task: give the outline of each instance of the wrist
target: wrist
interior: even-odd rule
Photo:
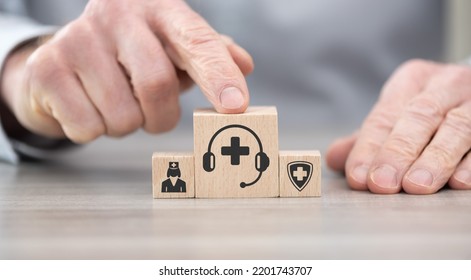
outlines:
[[[15,100],[20,94],[24,94],[24,82],[23,78],[27,59],[35,50],[47,40],[51,36],[45,36],[26,41],[15,48],[8,56],[5,61],[4,66],[0,74],[0,120],[3,128],[8,137],[15,139],[20,139],[25,135],[31,133],[20,124],[15,115]]]

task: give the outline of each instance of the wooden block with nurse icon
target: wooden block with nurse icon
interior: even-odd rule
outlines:
[[[193,154],[189,153],[154,153],[152,158],[153,170],[153,194],[154,198],[195,198],[194,177],[194,163]]]

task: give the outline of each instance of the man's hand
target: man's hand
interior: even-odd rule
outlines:
[[[117,0],[113,1],[92,0],[78,19],[64,27],[45,44],[38,48],[32,48],[16,52],[8,59],[2,79],[1,90],[3,99],[20,123],[29,130],[41,135],[54,138],[67,137],[78,144],[88,142],[102,135],[119,136],[125,135],[141,127],[152,133],[162,132],[174,127],[180,116],[179,93],[194,82],[198,85],[217,111],[225,113],[242,113],[248,105],[249,95],[244,76],[252,71],[253,63],[249,54],[230,39],[217,33],[181,0]]]
[[[346,138],[336,141],[330,148],[327,155],[327,162],[330,167],[339,171],[344,170],[349,184],[354,190],[369,190],[374,193],[387,194],[400,192],[402,190],[412,194],[433,194],[447,184],[453,189],[471,189],[471,67],[456,65],[444,65],[430,62],[413,60],[400,67],[384,87],[379,100],[365,121],[360,131]]]

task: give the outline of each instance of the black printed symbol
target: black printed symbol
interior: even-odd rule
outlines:
[[[232,124],[223,127],[214,133],[208,144],[208,150],[203,156],[203,162],[202,160],[203,169],[207,172],[213,172],[216,166],[216,156],[211,150],[214,141],[220,133],[229,129],[241,129],[250,133],[257,141],[259,148],[259,152],[255,156],[255,168],[259,174],[252,182],[241,182],[239,187],[244,188],[256,184],[260,179],[264,171],[266,171],[270,164],[270,160],[267,154],[263,152],[263,146],[261,141],[257,134],[250,128],[246,126],[238,124]],[[225,146],[221,148],[221,155],[231,156],[231,165],[240,165],[240,156],[245,156],[249,155],[250,151],[249,147],[245,146],[240,146],[240,137],[231,137],[231,146]]]
[[[221,154],[225,156],[230,156],[231,160],[231,165],[239,165],[240,163],[240,157],[249,155],[250,150],[248,146],[240,146],[240,137],[231,137],[231,142],[230,146],[223,146],[221,149]]]
[[[302,191],[309,182],[312,176],[312,173],[313,167],[312,163],[305,161],[293,161],[295,162],[290,162],[287,167],[288,175],[290,179],[290,180],[294,186],[298,191]]]
[[[171,192],[180,192],[185,193],[186,191],[186,182],[180,179],[181,175],[178,162],[169,162],[169,166],[167,171],[167,175],[168,179],[164,180],[162,183],[162,193]]]

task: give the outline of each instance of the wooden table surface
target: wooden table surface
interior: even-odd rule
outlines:
[[[161,136],[149,136],[139,133],[121,140],[102,139],[75,152],[61,156],[58,160],[46,163],[25,163],[18,167],[0,164],[0,258],[5,259],[206,259],[360,259],[421,258],[426,259],[471,258],[471,191],[457,191],[445,190],[430,196],[394,195],[377,195],[349,190],[343,177],[323,169],[322,198],[212,199],[154,200],[151,194],[151,155],[153,151],[192,151],[192,132],[181,128]],[[306,131],[280,132],[280,147],[284,149],[325,149],[329,141],[336,135],[341,134],[341,130],[327,129],[319,133]]]

